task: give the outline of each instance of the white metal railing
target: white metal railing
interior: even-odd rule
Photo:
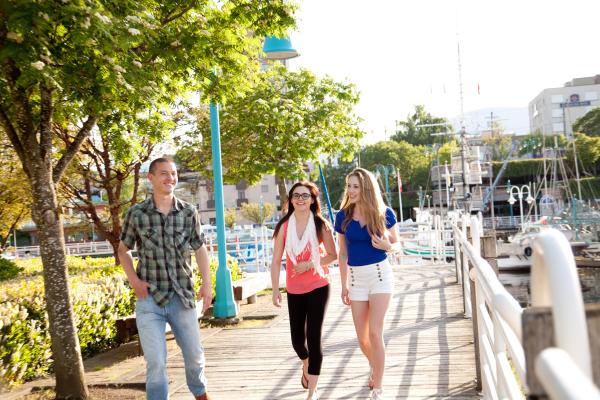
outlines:
[[[227,254],[237,259],[239,265],[242,271],[247,272],[265,272],[269,270],[273,253],[273,241],[269,230],[264,226],[257,230],[253,230],[250,235],[244,231],[229,233],[227,237],[226,246],[226,250]],[[205,241],[210,255],[215,257],[218,250],[217,240],[215,235],[205,235]]]
[[[229,255],[237,259],[242,271],[249,272],[266,272],[271,263],[271,259],[273,252],[273,243],[269,231],[265,226],[254,230],[250,233],[243,231],[229,233],[227,237],[226,250]],[[66,255],[88,256],[91,255],[112,255],[113,251],[112,247],[108,241],[98,241],[94,242],[68,243],[65,245]],[[17,258],[23,259],[40,257],[40,250],[39,246],[21,246],[9,253]],[[216,253],[218,249],[216,238],[214,235],[205,235],[205,241],[210,255],[216,257]]]
[[[113,255],[113,249],[111,245],[108,241],[96,241],[92,242],[88,242],[66,243],[65,245],[66,255],[80,255],[78,256],[97,255],[104,254],[109,255]],[[15,258],[21,258],[25,259],[29,258],[40,257],[40,250],[39,246],[21,246],[9,252],[10,254],[15,256]]]
[[[518,215],[510,217],[493,217],[495,218],[488,217],[483,219],[483,227],[489,229],[493,227],[497,229],[512,229],[517,228],[521,225],[521,221]]]
[[[435,263],[444,263],[447,259],[455,257],[455,250],[453,245],[448,245],[452,240],[452,229],[445,229],[440,216],[436,214],[429,223],[422,222],[413,224],[413,230],[402,230],[398,232],[399,236],[399,241],[402,245],[402,251],[398,256],[400,259],[409,257],[428,258]],[[409,225],[405,224],[401,228],[405,228]]]
[[[462,283],[466,317],[471,317],[475,312],[482,389],[485,399],[518,399],[524,397],[527,374],[521,324],[523,309],[502,285],[489,263],[481,257],[480,242],[482,223],[481,218],[462,216],[461,223],[453,226],[455,242],[457,280]],[[584,310],[579,283],[571,250],[566,238],[557,231],[549,230],[536,238],[534,246],[534,263],[531,286],[533,306],[552,305],[557,346],[565,352],[556,357],[556,352],[546,350],[537,358],[537,374],[544,388],[552,398],[578,398],[580,387],[595,387],[591,379],[591,367]],[[583,372],[576,380],[557,378],[565,364],[558,362],[566,357]],[[475,304],[471,303],[471,290],[470,279],[474,281],[475,295]],[[591,395],[584,398],[600,399],[600,395],[593,398],[593,391],[588,391]],[[467,225],[471,231],[471,242],[467,238]],[[469,262],[472,268],[469,272]]]

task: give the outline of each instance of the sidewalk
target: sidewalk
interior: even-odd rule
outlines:
[[[419,265],[394,265],[395,290],[386,320],[385,332],[386,352],[386,365],[384,387],[387,399],[479,399],[475,386],[475,361],[471,320],[464,318],[461,287],[456,281],[454,265],[423,263]],[[280,309],[271,305],[271,295],[259,297],[256,304],[241,306],[242,323],[231,327],[201,329],[206,357],[206,373],[208,380],[208,390],[213,400],[304,400],[307,394],[300,385],[301,365],[291,345],[286,297]],[[332,278],[329,304],[323,329],[324,357],[319,385],[320,399],[368,399],[370,393],[367,386],[368,364],[358,347],[350,309],[341,303],[339,277],[336,273]],[[85,362],[87,383],[93,389],[98,385],[111,386],[98,396],[94,393],[94,400],[143,399],[145,365],[143,357],[137,357],[135,345],[126,345]],[[186,386],[182,355],[172,337],[168,335],[170,392],[172,400],[193,399]],[[28,383],[20,393],[13,392],[8,396],[0,394],[1,399],[14,400],[19,399],[34,386],[53,386],[53,380],[47,379]],[[119,386],[129,388],[127,393],[114,388]]]
[[[84,361],[86,379],[89,389],[98,388],[94,391],[97,398],[128,399],[140,398],[145,400],[145,362],[143,356],[138,356],[137,340],[122,345]],[[203,322],[201,328],[201,336],[204,343],[225,329],[242,329],[246,327],[256,327],[264,325],[280,317],[282,313],[287,313],[286,309],[272,306],[270,292],[266,295],[258,296],[256,304],[242,304],[240,308],[240,324],[227,327],[211,327]],[[191,399],[192,397],[187,390],[182,354],[172,333],[167,334],[168,368],[171,398],[182,398]],[[54,386],[54,378],[44,378],[27,383],[8,392],[0,392],[0,398],[4,400],[18,400],[39,389]],[[117,388],[122,388],[120,396],[110,396],[111,392],[117,395]],[[179,395],[181,391],[187,392],[186,396]]]

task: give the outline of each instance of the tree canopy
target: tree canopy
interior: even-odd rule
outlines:
[[[256,224],[262,225],[265,221],[271,217],[276,208],[274,204],[268,203],[243,203],[241,208],[241,212],[244,217],[249,220]]]
[[[359,119],[354,113],[354,107],[358,101],[358,94],[353,85],[334,81],[329,78],[319,78],[307,70],[292,72],[280,66],[273,66],[257,76],[256,83],[246,94],[230,98],[220,112],[222,160],[225,182],[236,183],[243,179],[252,184],[258,181],[264,174],[272,174],[281,178],[296,179],[305,176],[306,163],[317,160],[322,155],[340,155],[344,158],[351,157],[358,148],[358,142],[364,133],[358,128]],[[178,160],[188,168],[210,176],[212,172],[211,161],[211,140],[209,128],[209,116],[206,108],[196,110],[197,128],[182,140],[177,155]]]
[[[65,0],[61,2],[25,0],[0,2],[0,123],[19,159],[32,190],[32,218],[37,226],[44,269],[44,280],[55,373],[57,398],[88,398],[69,296],[60,209],[56,199],[56,188],[68,167],[100,120],[116,111],[133,114],[153,108],[166,109],[188,90],[201,90],[205,98],[220,100],[246,91],[259,67],[260,38],[268,34],[281,34],[294,23],[293,14],[295,6],[285,0],[260,1],[243,0],[212,2],[151,0],[107,2],[96,0]],[[55,131],[56,125],[71,135],[62,142]],[[123,131],[119,137],[127,140],[131,132]]]
[[[414,145],[426,145],[436,143],[443,143],[452,139],[452,135],[444,135],[441,133],[452,132],[452,127],[446,118],[432,116],[423,105],[416,105],[413,113],[408,115],[406,121],[397,121],[397,131],[391,138],[396,141],[405,141]],[[433,135],[439,133],[443,135],[438,135]]]
[[[31,212],[31,190],[24,173],[20,165],[17,155],[9,144],[6,138],[0,136],[0,235],[2,244],[0,248],[4,249],[12,244],[8,242],[10,234],[24,221],[30,218]]]
[[[600,106],[591,110],[577,120],[573,125],[573,131],[583,133],[589,136],[600,136]]]
[[[590,136],[580,133],[575,136],[575,142],[579,165],[583,168],[583,172],[593,173],[593,175],[596,175],[598,168],[598,162],[600,159],[600,137]],[[573,165],[574,159],[572,151],[567,151],[566,156],[570,163]]]

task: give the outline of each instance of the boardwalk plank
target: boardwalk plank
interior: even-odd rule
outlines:
[[[387,363],[384,381],[386,397],[390,399],[436,399],[440,398],[469,399],[479,398],[474,388],[475,366],[471,320],[463,318],[463,305],[460,286],[455,282],[453,265],[395,265],[396,286],[386,323],[385,339],[387,347]],[[300,363],[292,349],[289,334],[289,322],[284,302],[284,310],[272,310],[280,315],[265,327],[242,329],[225,329],[204,341],[210,394],[214,400],[237,399],[253,400],[282,399],[305,399],[306,393],[300,386]],[[368,366],[358,347],[349,308],[342,304],[339,295],[339,276],[333,276],[330,302],[324,327],[324,360],[319,386],[322,399],[366,399],[370,395],[366,385]],[[179,356],[169,359],[169,373],[173,381],[184,382],[183,362]],[[191,399],[185,384],[172,389],[172,399]]]

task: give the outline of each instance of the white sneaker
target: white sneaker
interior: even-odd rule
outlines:
[[[319,396],[317,390],[315,390],[310,398],[310,400],[319,400]]]
[[[371,391],[371,395],[370,399],[373,400],[382,400],[384,399],[383,394],[383,390],[381,389],[374,389]]]

